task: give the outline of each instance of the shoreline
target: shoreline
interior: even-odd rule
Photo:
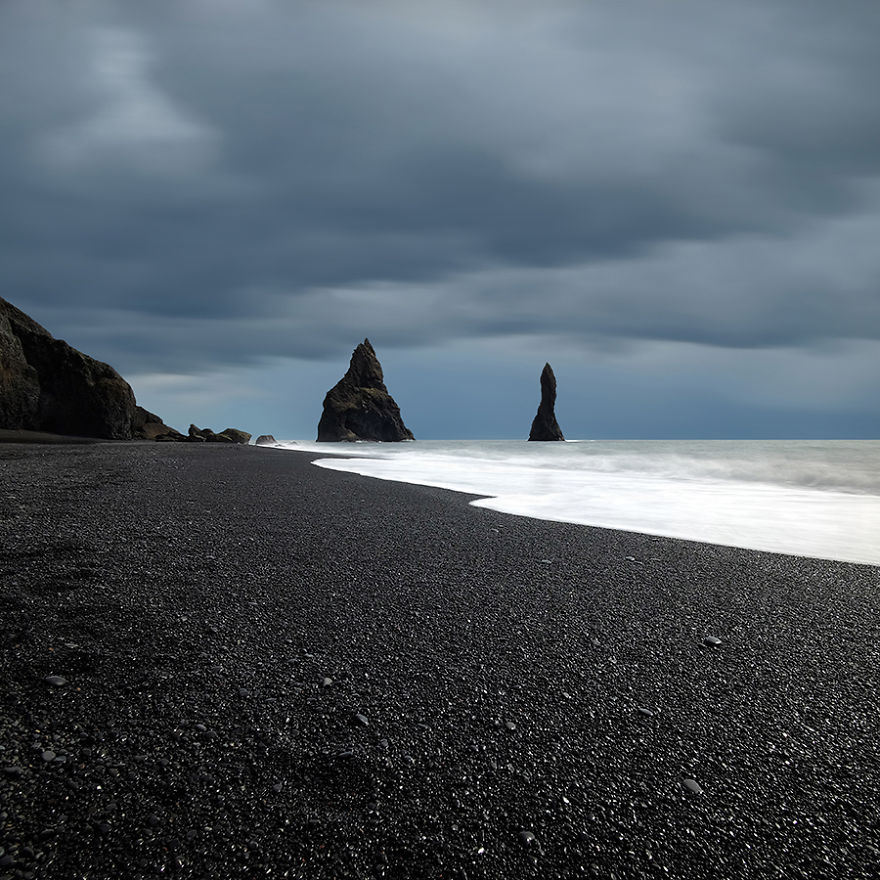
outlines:
[[[0,739],[1,860],[0,870],[44,877],[180,876],[401,877],[634,877],[875,877],[880,865],[876,804],[880,801],[880,771],[874,739],[880,572],[876,567],[787,556],[520,517],[470,505],[462,494],[312,467],[313,452],[275,455],[250,447],[121,443],[84,446],[0,445],[4,485],[0,515],[0,609],[2,616]]]
[[[880,468],[880,445],[872,458],[859,463],[863,473],[853,472],[834,483],[795,482],[778,474],[775,481],[745,468],[737,478],[728,479],[679,468],[677,472],[661,472],[594,468],[592,459],[572,460],[543,459],[538,466],[517,459],[526,442],[505,450],[502,467],[496,472],[498,453],[491,443],[462,450],[488,466],[489,472],[482,474],[479,464],[463,471],[457,462],[446,461],[455,447],[441,447],[436,452],[441,461],[423,460],[395,448],[393,456],[381,450],[339,456],[347,461],[315,460],[315,465],[376,478],[452,490],[475,496],[471,503],[504,513],[541,520],[781,554],[788,556],[880,566],[880,550],[876,538],[880,522],[880,486],[875,465]],[[834,464],[830,459],[808,463],[818,473]],[[844,474],[853,465],[844,459],[839,462]],[[559,492],[561,481],[566,481],[566,490]],[[698,449],[695,461],[699,463],[702,450]],[[668,456],[668,449],[653,455]]]

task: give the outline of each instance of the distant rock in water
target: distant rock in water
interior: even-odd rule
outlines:
[[[366,339],[354,350],[347,374],[326,394],[323,406],[323,413],[318,426],[318,442],[367,440],[388,442],[414,439],[412,434],[403,423],[399,408],[385,387],[382,369],[370,341]]]
[[[136,402],[131,387],[111,366],[85,355],[61,340],[55,339],[46,329],[0,297],[0,428],[47,432],[66,435],[126,440],[135,436]]]
[[[256,439],[255,444],[257,446],[270,446],[270,447],[279,445],[273,435],[261,435]]]
[[[541,392],[541,399],[537,413],[532,425],[529,437],[529,441],[561,441],[565,439],[555,417],[556,381],[553,371],[550,365],[546,363],[540,376]]]

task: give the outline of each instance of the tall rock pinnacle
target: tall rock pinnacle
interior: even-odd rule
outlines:
[[[403,423],[398,406],[390,395],[384,383],[383,372],[372,345],[366,338],[353,352],[349,368],[346,374],[327,394],[324,401],[322,416],[319,423],[317,441],[322,442],[367,440],[380,441],[397,441],[415,438]]]
[[[536,416],[532,424],[529,439],[531,441],[561,441],[565,439],[556,419],[554,410],[556,398],[556,380],[551,366],[546,362],[540,377],[541,391],[541,399]]]

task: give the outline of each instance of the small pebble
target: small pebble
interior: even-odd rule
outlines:
[[[353,714],[352,723],[356,726],[362,726],[364,727],[369,726],[369,721],[367,717],[361,713]]]
[[[52,762],[56,757],[56,753],[50,750],[47,750],[42,752],[41,756],[43,761],[47,763]]]
[[[61,687],[65,686],[68,682],[64,677],[57,675],[52,675],[45,677],[44,681],[49,684],[55,687]]]
[[[708,636],[703,639],[703,644],[710,647],[716,647],[722,644],[721,639],[713,636]]]
[[[519,834],[519,838],[522,844],[526,847],[531,847],[537,844],[536,836],[532,832],[523,830]]]
[[[647,708],[643,707],[639,707],[637,710],[638,714],[645,717],[653,717],[654,713],[653,711]]]
[[[687,778],[683,781],[683,785],[690,791],[697,794],[702,794],[703,790],[697,781],[691,778]]]
[[[513,731],[517,729],[515,723],[511,721],[507,721],[506,723],[505,721],[505,726],[508,730]]]

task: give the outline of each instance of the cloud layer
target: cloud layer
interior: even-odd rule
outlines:
[[[831,380],[813,402],[817,411],[847,395],[854,366],[880,339],[880,110],[875,95],[880,69],[876,38],[880,9],[870,2],[680,0],[674,4],[423,2],[96,3],[67,6],[13,0],[0,8],[0,76],[17,86],[0,96],[0,291],[70,341],[116,364],[127,375],[212,376],[286,359],[344,362],[356,341],[369,334],[382,350],[493,351],[497,362],[514,361],[528,348],[600,371],[645,346],[677,346],[679,362],[745,364],[758,352],[824,367]],[[735,367],[717,392],[733,401],[752,397],[758,419],[763,380]],[[798,397],[794,375],[786,393]]]

